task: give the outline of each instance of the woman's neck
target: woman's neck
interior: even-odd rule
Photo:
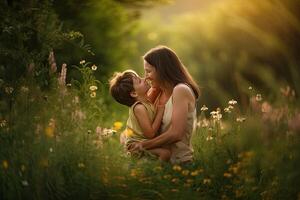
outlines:
[[[171,95],[173,91],[173,87],[171,85],[168,85],[161,87],[162,94],[163,94],[168,97],[171,96]]]

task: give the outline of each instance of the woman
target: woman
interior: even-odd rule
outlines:
[[[130,148],[131,151],[146,149],[150,149],[163,146],[170,145],[172,155],[170,159],[171,163],[183,163],[193,161],[193,150],[191,144],[191,136],[193,131],[194,123],[196,119],[196,101],[199,96],[199,88],[189,73],[175,53],[170,48],[163,46],[159,46],[152,49],[144,55],[144,68],[146,77],[151,83],[153,88],[159,88],[160,92],[155,102],[156,105],[165,105],[165,110],[162,122],[161,131],[160,129],[161,134],[153,139],[133,144]]]

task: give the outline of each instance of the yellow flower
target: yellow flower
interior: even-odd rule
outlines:
[[[51,126],[47,126],[45,130],[45,135],[49,138],[53,138],[54,136],[54,128]]]
[[[85,63],[86,61],[85,60],[81,60],[80,63],[81,65]]]
[[[94,71],[98,70],[97,69],[97,67],[94,63],[94,65],[92,65],[91,69]]]
[[[79,164],[78,162],[78,168],[85,168],[85,167],[84,163],[80,162]]]
[[[98,89],[98,87],[97,86],[93,85],[88,88],[92,91],[94,91]]]
[[[174,171],[181,171],[183,169],[178,165],[174,165],[173,168]]]
[[[127,128],[125,132],[126,137],[131,137],[133,135],[133,131],[131,129]]]
[[[117,122],[114,122],[113,126],[113,130],[117,131],[121,129],[123,125],[123,123],[119,121],[115,121]]]
[[[6,169],[7,169],[9,165],[7,160],[3,160],[2,163],[3,168]]]
[[[211,183],[211,179],[207,178],[206,177],[203,181],[203,184],[210,184]]]
[[[222,175],[227,178],[231,178],[233,176],[231,175],[233,174],[229,173],[226,172]]]
[[[170,179],[171,177],[171,175],[164,175],[163,178],[166,179]]]
[[[189,175],[189,170],[183,170],[182,173],[182,175],[186,176]]]
[[[179,179],[177,178],[173,178],[171,181],[171,182],[176,183],[180,182],[179,181]]]
[[[196,171],[191,172],[191,176],[197,176],[199,174],[198,170],[194,170]]]
[[[91,98],[95,98],[96,96],[96,92],[94,91],[92,92],[91,92],[90,96]]]

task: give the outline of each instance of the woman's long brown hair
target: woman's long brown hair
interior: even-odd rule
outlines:
[[[192,89],[197,99],[200,95],[200,92],[199,87],[190,74],[186,68],[182,63],[176,54],[173,50],[165,46],[160,46],[155,47],[149,50],[143,57],[144,60],[154,67],[157,71],[159,78],[162,83],[169,83],[173,85],[174,86],[180,83],[185,83],[189,85]]]

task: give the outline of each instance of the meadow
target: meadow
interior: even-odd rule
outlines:
[[[300,106],[299,102],[300,62],[298,51],[300,31],[299,1],[293,0],[267,0],[263,1],[221,0],[203,2],[174,0],[172,9],[168,7],[162,11],[163,17],[156,14],[150,9],[171,3],[164,0],[111,0],[57,1],[47,0],[40,2],[30,0],[26,1],[2,1],[0,5],[0,199],[166,199],[300,199]],[[186,165],[163,163],[153,159],[136,159],[127,154],[119,141],[120,135],[125,129],[129,109],[114,102],[108,91],[108,80],[114,72],[131,68],[143,75],[141,55],[158,44],[164,44],[174,49],[200,86],[202,94],[197,102],[197,119],[192,139],[194,151],[194,162]],[[178,8],[187,9],[195,7],[194,11],[175,12]],[[196,9],[201,4],[209,6]]]
[[[264,98],[262,94],[257,94],[254,88],[248,87],[251,92],[250,103],[246,110],[240,111],[239,102],[230,98],[226,107],[213,110],[203,105],[199,110],[198,119],[192,141],[194,149],[195,160],[191,165],[173,165],[153,160],[141,159],[137,160],[126,154],[119,142],[119,134],[124,128],[125,121],[118,121],[110,116],[110,112],[118,112],[105,107],[103,100],[103,95],[108,92],[102,90],[102,83],[94,78],[93,73],[97,70],[97,66],[83,61],[76,68],[84,77],[81,83],[75,81],[65,84],[66,68],[63,67],[59,77],[54,74],[51,78],[51,90],[44,92],[30,78],[22,81],[16,88],[1,85],[9,101],[7,118],[1,118],[1,152],[0,156],[1,164],[0,178],[1,186],[1,199],[155,199],[182,199],[187,197],[193,199],[299,199],[299,172],[298,167],[300,163],[299,138],[300,115],[295,108],[295,95],[293,90],[289,88],[282,88],[282,102],[272,105]]]

